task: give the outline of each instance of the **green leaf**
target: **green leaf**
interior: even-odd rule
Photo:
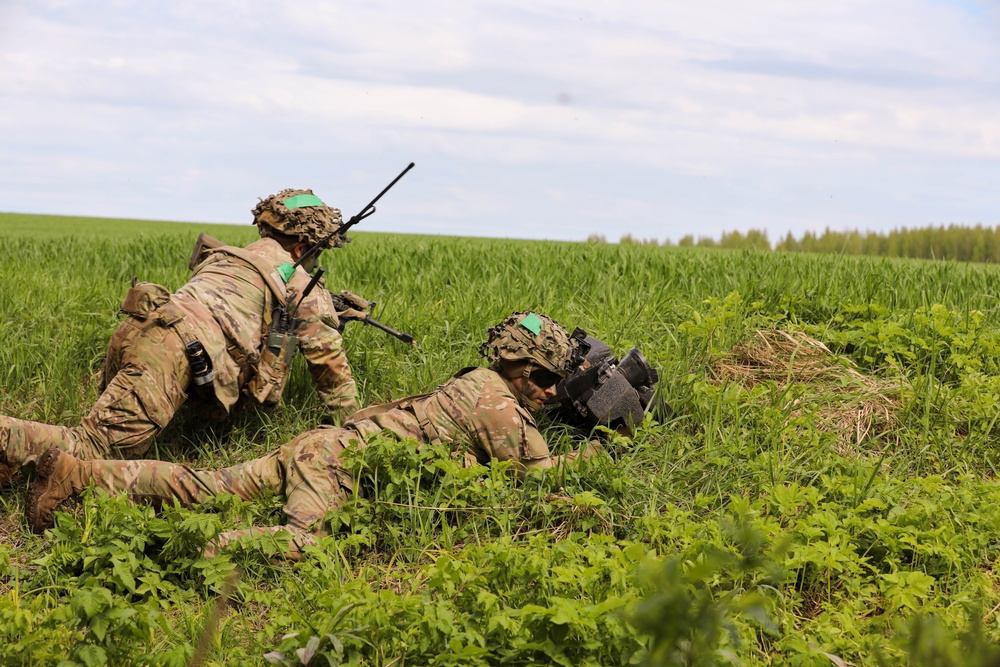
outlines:
[[[73,605],[79,615],[86,619],[90,619],[105,609],[109,608],[112,603],[112,599],[110,591],[102,587],[103,588],[86,588],[78,591],[74,596],[73,601]]]
[[[320,638],[317,636],[313,636],[309,638],[305,647],[296,650],[296,654],[300,661],[304,665],[308,665],[316,653],[320,645]]]
[[[112,580],[117,584],[132,593],[136,592],[136,583],[132,573],[126,563],[120,562],[115,562],[113,569],[113,576]]]
[[[109,621],[106,615],[101,615],[92,619],[89,627],[94,636],[98,641],[103,643],[109,626]]]
[[[108,664],[107,659],[107,655],[104,649],[98,646],[88,645],[77,649],[76,656],[86,667],[102,667]]]

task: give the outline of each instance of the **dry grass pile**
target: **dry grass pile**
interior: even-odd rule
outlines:
[[[850,360],[835,355],[821,342],[801,332],[775,329],[758,330],[749,342],[737,345],[711,365],[718,382],[737,382],[748,388],[769,381],[781,392],[795,384],[796,391],[788,392],[790,403],[787,407],[792,418],[805,417],[810,419],[816,429],[837,434],[838,449],[844,453],[877,436],[892,431],[896,425],[895,415],[899,404],[899,388],[897,384],[861,373]]]

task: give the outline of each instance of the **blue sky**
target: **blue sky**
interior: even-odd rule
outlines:
[[[808,2],[711,0],[694,3],[573,0],[271,2],[0,0],[0,210],[247,224],[256,199],[286,187],[310,187],[326,201],[352,215],[412,159],[418,165],[382,202],[366,228],[387,231],[575,240],[600,232],[613,241],[625,233],[659,240],[758,228],[775,238],[825,228],[881,230],[937,224],[997,224],[1000,213],[1000,23],[994,3],[930,0]]]

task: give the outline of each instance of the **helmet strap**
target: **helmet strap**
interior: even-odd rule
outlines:
[[[517,401],[520,405],[531,413],[535,412],[541,408],[543,404],[526,396],[515,384],[512,379],[502,372],[500,374],[508,388],[514,396]]]
[[[491,367],[499,372],[506,377],[512,379],[519,376],[528,377],[533,370],[538,366],[533,360],[527,359],[522,359],[511,361],[501,359],[495,362]]]

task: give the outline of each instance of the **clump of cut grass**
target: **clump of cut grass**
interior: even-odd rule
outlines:
[[[845,454],[860,447],[863,443],[892,432],[896,427],[900,401],[898,384],[860,372],[852,361],[833,353],[820,341],[800,331],[777,329],[764,329],[754,332],[751,340],[736,345],[727,353],[714,360],[710,367],[719,383],[736,382],[750,390],[761,383],[769,383],[789,397],[788,415],[809,418],[817,430],[837,434],[837,453]],[[794,387],[801,391],[789,392]]]

